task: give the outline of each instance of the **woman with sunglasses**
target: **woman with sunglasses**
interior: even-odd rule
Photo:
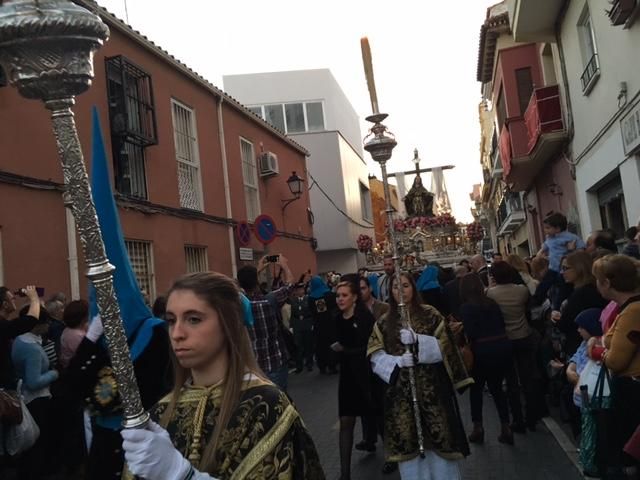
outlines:
[[[421,304],[414,280],[410,275],[402,273],[400,286],[411,327],[402,324],[398,308],[400,296],[396,277],[392,281],[389,313],[375,324],[369,343],[368,351],[373,371],[389,385],[385,393],[384,406],[384,430],[386,461],[397,462],[402,480],[455,480],[461,478],[457,461],[470,453],[456,398],[456,390],[461,391],[473,383],[467,372],[451,331],[444,318],[434,307]],[[425,457],[421,458],[410,384],[410,367],[415,377]]]
[[[129,471],[134,475],[147,480],[173,479],[178,480],[235,479],[324,479],[316,449],[298,413],[284,393],[268,381],[257,365],[243,320],[240,293],[234,281],[219,273],[207,272],[186,275],[177,280],[168,292],[165,318],[168,326],[175,363],[175,383],[173,391],[153,410],[152,418],[160,423],[151,422],[145,429],[123,430],[123,447]]]

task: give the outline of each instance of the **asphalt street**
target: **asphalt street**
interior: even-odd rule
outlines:
[[[583,478],[565,451],[545,424],[540,423],[536,432],[530,432],[525,435],[516,435],[514,446],[503,445],[497,441],[499,422],[491,397],[485,393],[484,415],[485,419],[485,443],[480,446],[472,446],[472,454],[460,464],[464,480],[575,480]],[[289,375],[289,392],[301,414],[316,444],[328,480],[335,480],[339,478],[337,395],[338,376],[322,376],[316,371]],[[378,443],[376,454],[354,451],[352,461],[352,480],[374,479],[399,480],[399,474],[382,475],[381,470],[383,462],[382,444]],[[463,416],[463,420],[469,430],[470,422],[468,392],[458,397]],[[358,426],[354,441],[359,441],[362,437]]]

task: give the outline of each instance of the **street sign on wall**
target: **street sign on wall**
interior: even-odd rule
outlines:
[[[277,231],[274,220],[269,216],[264,214],[259,216],[255,219],[254,226],[254,232],[257,238],[263,245],[267,245],[275,240],[277,233]]]
[[[240,247],[239,250],[239,256],[240,260],[249,261],[253,261],[253,249],[249,248]]]
[[[251,237],[251,228],[249,224],[245,221],[239,221],[236,226],[236,235],[239,246],[246,247],[250,243]]]
[[[640,105],[636,105],[620,122],[624,151],[626,155],[630,155],[636,152],[640,146]]]

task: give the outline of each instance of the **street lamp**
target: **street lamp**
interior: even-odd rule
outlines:
[[[297,200],[301,197],[303,190],[303,186],[304,180],[297,175],[294,170],[291,175],[287,180],[287,184],[291,193],[293,196],[293,198],[281,200],[283,202],[282,211],[284,211],[289,204]]]

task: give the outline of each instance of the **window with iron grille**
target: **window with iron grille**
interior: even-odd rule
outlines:
[[[157,133],[151,76],[122,56],[106,58],[107,88],[109,103],[109,109],[112,134],[128,138],[130,142],[145,146],[157,144]]]
[[[173,99],[171,99],[176,157],[178,169],[178,181],[180,200],[180,206],[194,210],[202,210],[202,198],[198,144],[196,130],[196,122],[193,110]]]
[[[132,240],[125,240],[125,244],[130,261],[132,269],[136,277],[140,290],[148,295],[150,299],[155,299],[155,280],[153,259],[152,252],[152,246],[151,242]]]
[[[146,170],[145,167],[145,151],[143,147],[135,143],[122,139],[117,139],[120,140],[120,145],[113,143],[115,162],[115,185],[118,192],[124,195],[145,199],[147,199]]]
[[[191,246],[188,245],[184,247],[185,251],[186,272],[189,273],[205,272],[209,270],[208,265],[207,247]]]
[[[240,140],[244,189],[247,217],[248,221],[253,222],[260,213],[260,208],[258,182],[257,162],[253,144],[242,138]]]

